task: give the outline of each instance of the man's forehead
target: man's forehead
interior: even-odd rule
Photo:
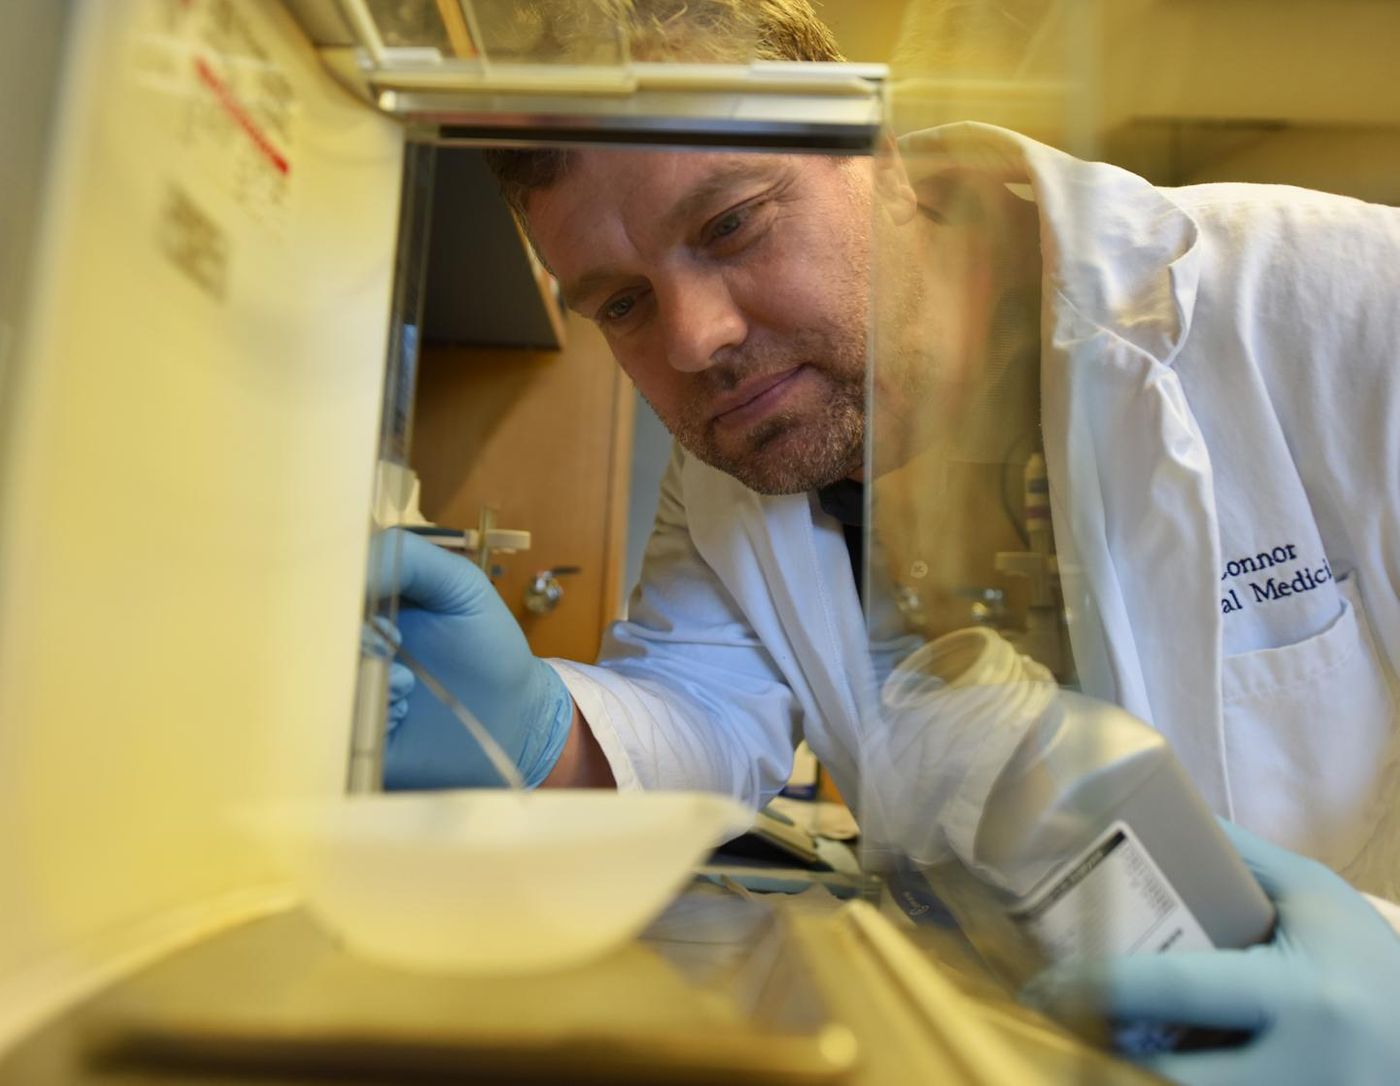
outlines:
[[[673,150],[662,151],[607,148],[575,151],[571,156],[569,168],[554,186],[562,194],[575,189],[583,199],[647,200],[652,212],[668,209],[667,205],[701,196],[792,168],[794,156],[727,151]]]

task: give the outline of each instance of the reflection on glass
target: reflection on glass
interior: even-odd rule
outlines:
[[[363,0],[384,45],[391,48],[437,49],[442,56],[450,56],[453,52],[439,5],[427,0]]]
[[[1118,173],[1098,173],[1048,146],[974,117],[1027,127],[1063,146],[1083,142],[1083,102],[1093,80],[1075,4],[913,4],[898,54],[892,114],[900,135],[878,161],[873,356],[869,410],[865,598],[874,675],[859,758],[864,861],[959,926],[1012,991],[1062,958],[1244,947],[1268,937],[1274,909],[1230,845],[1165,736],[1133,714],[1149,711],[1142,673],[1160,662],[1136,663],[1133,621],[1121,618],[1108,536],[1124,530],[1105,508],[1105,477],[1125,478],[1110,441],[1127,418],[1144,431],[1141,384],[1103,379],[1121,340],[1132,340],[1148,317],[1129,308],[1139,272],[1130,262],[1146,235]],[[1146,492],[1137,516],[1152,515]]]
[[[475,39],[483,56],[491,63],[525,63],[563,65],[619,65],[627,59],[627,27],[616,5],[570,1],[554,3],[521,3],[516,0],[469,0],[469,8],[474,18]]]
[[[837,374],[855,391],[848,438],[866,423],[864,593],[870,638],[869,706],[854,750],[861,771],[855,792],[868,862],[897,880],[912,879],[942,905],[1009,985],[1021,984],[1049,961],[1082,954],[1152,953],[1251,945],[1269,932],[1273,912],[1209,813],[1230,808],[1219,759],[1201,737],[1221,733],[1219,654],[1213,633],[1163,636],[1150,611],[1183,609],[1176,589],[1191,575],[1212,616],[1214,522],[1194,534],[1188,556],[1178,536],[1154,532],[1173,494],[1207,505],[1212,495],[1195,419],[1169,365],[1194,300],[1196,226],[1180,207],[1139,177],[1067,156],[1098,157],[1096,4],[1027,0],[997,3],[911,3],[896,58],[895,143],[874,158],[872,285],[857,252],[824,266],[837,247],[829,221],[749,280],[781,300],[784,332],[769,355],[733,350],[729,369],[704,355],[694,369],[710,374],[658,409],[692,452],[760,493],[815,490],[783,473],[812,467],[818,447],[771,461],[736,437],[729,448],[705,428],[715,406],[752,374],[802,370],[802,383]],[[631,6],[626,24],[599,17],[606,7],[480,2],[463,7],[487,60],[585,65],[668,58],[667,4]],[[717,204],[692,231],[724,260],[744,220]],[[627,283],[584,307],[622,327],[647,294]],[[716,59],[764,55],[741,34]],[[846,327],[832,324],[853,297],[870,302]],[[869,398],[860,416],[861,362],[869,363]],[[1270,811],[1269,787],[1246,799]],[[755,198],[752,221],[762,224],[768,203]],[[708,300],[693,282],[683,297]]]
[[[411,59],[419,63],[434,50],[440,59],[477,58],[489,65],[545,65],[561,67],[623,66],[630,61],[741,64],[757,59],[788,59],[763,41],[762,13],[748,6],[713,0],[434,0],[355,0],[362,3],[384,48],[420,52]],[[705,33],[707,27],[722,27],[721,33]],[[677,34],[677,25],[687,26],[687,33]]]

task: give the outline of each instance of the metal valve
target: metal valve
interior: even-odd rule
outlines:
[[[537,572],[527,586],[524,593],[524,606],[528,612],[539,615],[548,614],[556,608],[564,593],[563,587],[557,579],[561,576],[581,573],[581,568],[577,566],[561,566]]]

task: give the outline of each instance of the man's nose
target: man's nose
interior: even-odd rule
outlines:
[[[665,345],[667,359],[672,368],[684,372],[699,372],[723,359],[729,348],[740,346],[748,335],[748,321],[722,275],[716,272],[678,277],[664,286],[659,293],[666,340]]]

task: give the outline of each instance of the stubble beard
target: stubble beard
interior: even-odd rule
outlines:
[[[679,418],[660,417],[680,445],[697,459],[729,475],[760,495],[781,495],[815,490],[847,476],[862,463],[865,429],[865,336],[861,333],[799,334],[783,352],[751,351],[697,374],[698,387]],[[804,363],[826,381],[829,391],[817,408],[802,412],[782,411],[769,415],[742,435],[739,448],[723,448],[708,413],[713,397],[754,376],[782,373]]]

